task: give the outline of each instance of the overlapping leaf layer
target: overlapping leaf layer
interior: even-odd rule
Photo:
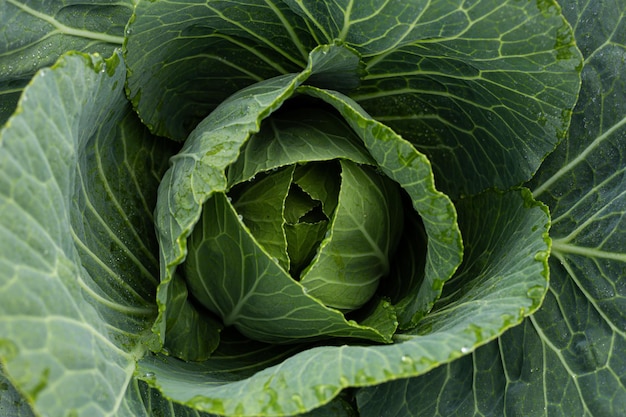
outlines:
[[[233,415],[244,416],[617,415],[626,408],[624,212],[626,108],[624,74],[626,3],[622,0],[558,4],[554,1],[429,1],[277,0],[37,1],[7,0],[0,3],[0,375],[0,414],[15,416],[192,416]]]

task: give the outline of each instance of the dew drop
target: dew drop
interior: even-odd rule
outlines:
[[[471,350],[470,348],[466,347],[462,347],[461,349],[461,353],[466,354],[470,352]]]
[[[147,372],[143,374],[143,378],[148,378],[150,379],[155,378],[155,373],[153,372]]]

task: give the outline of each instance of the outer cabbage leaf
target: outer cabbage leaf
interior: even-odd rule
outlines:
[[[304,412],[326,403],[338,394],[343,388],[379,384],[386,381],[424,373],[441,364],[455,360],[495,338],[505,330],[517,324],[541,304],[547,285],[547,255],[549,248],[547,233],[549,218],[544,207],[532,200],[529,193],[516,191],[505,194],[492,193],[476,197],[463,205],[466,217],[463,223],[468,234],[468,255],[463,268],[450,282],[452,289],[435,307],[432,313],[412,332],[397,334],[394,345],[376,346],[341,345],[337,346],[283,346],[261,345],[256,342],[227,339],[206,362],[190,364],[171,357],[148,356],[140,361],[140,374],[150,376],[142,378],[171,398],[195,408],[211,412],[244,416],[269,415],[291,415]]]
[[[38,69],[52,65],[60,55],[67,51],[74,50],[93,53],[98,51],[107,57],[122,44],[125,26],[132,14],[133,0],[99,0],[86,2],[73,0],[48,1],[44,0],[29,1],[19,0],[5,0],[0,3],[0,14],[2,21],[0,28],[0,125],[4,123],[15,109],[22,90]]]
[[[363,395],[371,415],[382,407],[388,416],[510,416],[608,416],[621,415],[626,408],[626,319],[625,315],[626,239],[626,78],[626,1],[568,2],[563,11],[575,29],[577,42],[585,57],[581,95],[573,116],[569,137],[545,162],[531,183],[535,195],[549,206],[553,217],[550,289],[540,310],[519,326],[506,333],[495,342],[479,349],[471,355],[420,377],[381,386]]]
[[[460,0],[426,2],[418,1],[392,2],[380,0],[370,2],[289,0],[283,1],[246,0],[242,2],[182,0],[174,2],[139,2],[126,49],[130,73],[129,90],[140,115],[154,131],[182,140],[203,117],[227,97],[245,86],[278,75],[297,71],[306,65],[306,54],[317,45],[339,41],[357,50],[364,57],[365,71],[361,73],[362,87],[350,94],[374,117],[410,140],[433,161],[439,188],[453,196],[476,192],[494,186],[505,188],[528,180],[544,158],[565,135],[580,84],[581,56],[573,42],[572,32],[554,0],[531,2],[488,0],[469,2]],[[326,88],[351,90],[348,84],[339,83]]]
[[[355,18],[346,18],[347,26],[341,28],[341,38],[363,55],[367,73],[359,90],[351,94],[374,118],[390,126],[428,156],[433,164],[438,187],[452,197],[477,192],[492,187],[504,189],[528,180],[538,168],[541,162],[565,135],[570,122],[570,110],[575,104],[580,83],[581,56],[575,45],[571,30],[555,1],[484,0],[476,2],[458,0],[450,2],[385,2],[385,8],[368,15],[359,7],[352,7]],[[364,37],[361,32],[372,26],[381,30],[387,27],[378,20],[396,18],[392,8],[407,9],[414,7],[421,10],[401,14],[400,22],[390,27],[401,34],[393,45],[387,45],[378,38]],[[314,0],[299,3],[315,4]]]
[[[135,360],[145,352],[142,342],[156,316],[155,295],[158,263],[152,216],[157,184],[173,150],[157,142],[138,121],[124,95],[125,70],[118,53],[106,62],[98,56],[72,54],[63,56],[51,69],[40,70],[24,92],[16,112],[0,132],[0,243],[0,357],[6,376],[38,415],[44,413],[50,416],[133,416],[146,414],[126,391],[135,370]]]
[[[308,55],[317,45],[311,38],[302,20],[292,13],[282,1],[246,0],[234,2],[221,0],[208,2],[201,0],[176,0],[164,2],[139,1],[132,22],[129,26],[129,35],[125,45],[125,55],[129,69],[128,84],[131,98],[144,122],[159,134],[181,140],[186,138],[195,125],[229,96],[245,87],[257,82],[283,74],[298,72],[306,67]]]

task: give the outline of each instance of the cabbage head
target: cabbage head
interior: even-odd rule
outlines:
[[[0,0],[0,416],[139,416],[336,417],[621,415],[626,408],[625,264],[626,139],[626,1],[429,0],[130,0],[50,1]]]

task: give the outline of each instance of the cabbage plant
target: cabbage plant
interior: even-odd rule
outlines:
[[[510,416],[614,416],[626,411],[626,226],[626,1],[431,0],[357,2],[345,0],[97,0],[89,1],[3,0],[0,9],[0,416]]]

